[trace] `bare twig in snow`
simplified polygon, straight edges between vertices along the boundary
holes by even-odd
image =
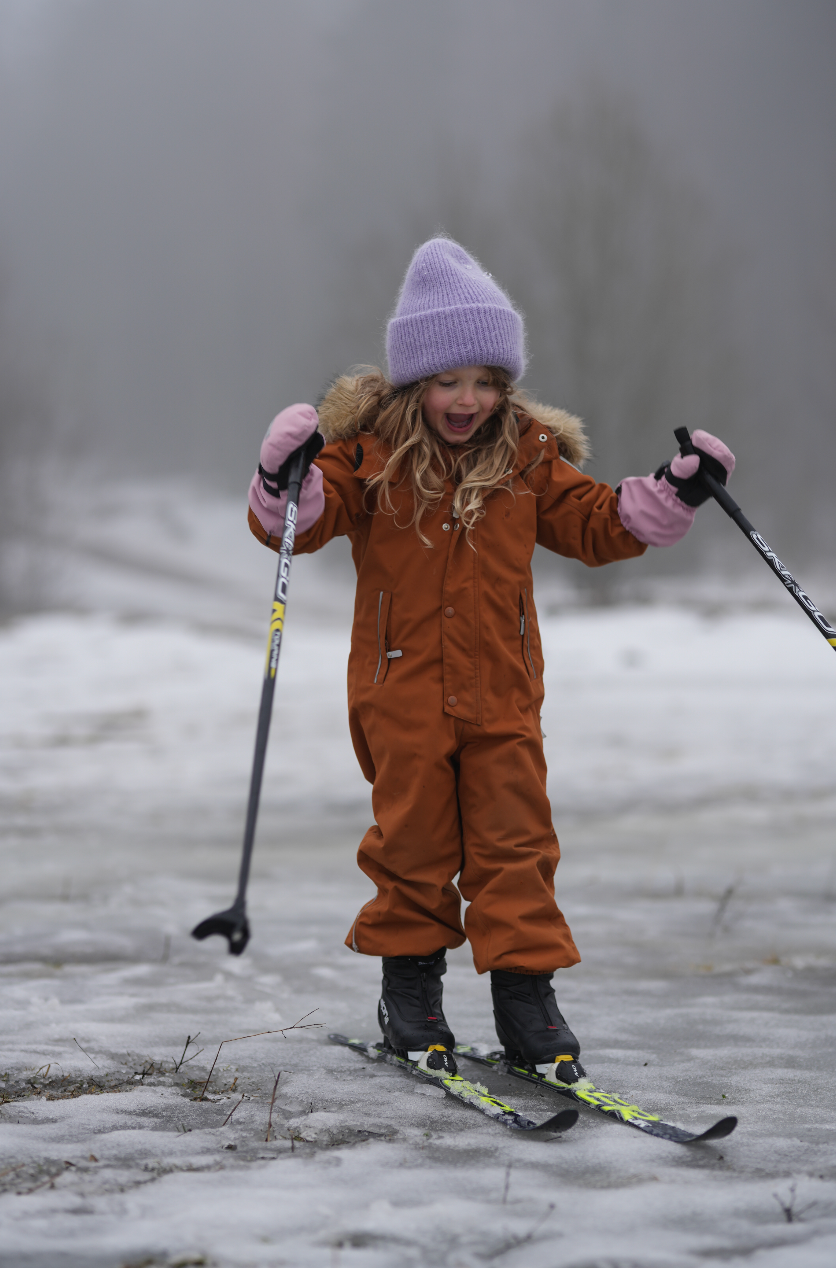
[[[546,1211],[527,1233],[520,1237],[514,1236],[497,1247],[487,1253],[486,1257],[492,1260],[505,1255],[510,1251],[532,1241],[535,1235],[548,1219],[555,1209],[555,1203],[550,1203]]]
[[[186,1060],[186,1053],[190,1045],[196,1043],[200,1033],[199,1031],[194,1037],[187,1035],[187,1039],[180,1059],[174,1063],[174,1072],[177,1073],[183,1065],[195,1059],[205,1049],[201,1049]]]
[[[779,1206],[787,1223],[801,1221],[802,1216],[818,1204],[815,1200],[805,1206],[797,1209],[795,1205],[796,1199],[796,1182],[792,1182],[789,1187],[789,1198],[785,1202],[776,1192],[772,1195]]]
[[[77,1039],[73,1036],[73,1041],[79,1048],[88,1058],[97,1069],[101,1068],[99,1066],[86,1050],[79,1044]]]
[[[237,1109],[245,1098],[245,1094],[242,1094],[240,1099],[229,1113],[221,1125],[222,1127],[226,1126]],[[272,1101],[271,1103],[271,1109],[272,1107]],[[269,1132],[269,1126],[268,1128],[268,1134]]]
[[[734,894],[737,885],[733,883],[728,886],[719,899],[717,907],[715,911],[709,936],[712,940],[718,932],[730,901]]]
[[[515,1242],[516,1246],[522,1245],[531,1241],[536,1233],[545,1223],[555,1209],[555,1203],[550,1203],[545,1213],[532,1227],[527,1233]]]
[[[265,1139],[265,1143],[269,1143],[272,1126],[272,1117],[275,1100],[278,1084],[282,1071],[280,1070],[277,1074],[274,1082],[270,1104],[268,1118],[267,1132]]]
[[[314,1009],[290,1026],[227,1039],[220,1043],[214,1060],[208,1076],[199,1095],[198,1100],[204,1099],[210,1081],[221,1050],[224,1044],[277,1033],[284,1035],[289,1031],[294,1030],[320,1027],[323,1023],[310,1023],[303,1025],[307,1017],[318,1009]]]
[[[506,1168],[503,1191],[501,1203],[504,1205],[507,1203],[507,1199],[509,1188],[512,1164],[509,1162]]]

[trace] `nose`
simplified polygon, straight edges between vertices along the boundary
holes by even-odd
[[[457,399],[457,405],[470,409],[476,404],[474,393],[471,387],[464,387],[459,395]]]

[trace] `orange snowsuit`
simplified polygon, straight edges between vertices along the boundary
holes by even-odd
[[[433,544],[425,548],[411,524],[412,490],[390,488],[395,516],[378,510],[376,488],[366,497],[366,478],[383,468],[385,456],[372,433],[358,434],[352,413],[353,379],[336,382],[320,408],[320,425],[328,442],[316,460],[324,475],[325,509],[317,523],[296,538],[295,553],[313,553],[337,535],[349,536],[358,578],[348,677],[349,722],[355,753],[372,790],[375,821],[359,846],[358,864],[377,887],[377,895],[360,910],[345,941],[353,950],[376,956],[425,955],[470,941],[476,969],[542,973],[577,963],[580,957],[554,897],[554,873],[560,855],[548,801],[540,716],[543,695],[543,660],[532,591],[531,561],[535,543],[593,566],[641,555],[647,548],[620,524],[615,491],[583,474],[566,460],[586,455],[581,423],[565,413],[526,402],[527,413],[518,410],[521,445],[511,481],[490,495],[470,542],[451,510],[453,499],[422,519],[421,529]],[[250,528],[264,544],[279,549],[251,511]],[[544,459],[524,480],[517,474],[542,452]],[[460,896],[469,902],[462,924]]]

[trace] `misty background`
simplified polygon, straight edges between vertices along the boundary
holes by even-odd
[[[182,496],[199,516],[213,498],[244,499],[265,427],[284,404],[317,398],[332,377],[354,363],[382,363],[385,323],[413,248],[437,230],[452,233],[480,258],[526,315],[531,358],[525,385],[534,395],[584,416],[596,454],[588,469],[600,480],[645,473],[674,454],[674,426],[705,427],[728,441],[739,459],[732,490],[753,521],[824,606],[836,606],[836,473],[836,8],[826,0],[341,0],[0,0],[0,416],[2,603],[12,612],[54,602],[63,544],[112,536],[132,487],[156,488],[133,532],[134,542]],[[550,563],[572,585],[603,597],[636,595],[642,581],[661,574],[684,585],[752,577],[781,603],[779,588],[717,507],[710,506],[682,548],[648,555],[628,572]]]

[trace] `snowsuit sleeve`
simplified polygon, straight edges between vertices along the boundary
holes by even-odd
[[[579,560],[592,567],[643,555],[647,547],[623,526],[619,517],[617,494],[608,484],[596,482],[559,457],[548,458],[535,469],[528,481],[537,499],[537,542],[544,547],[561,555]]]
[[[368,517],[364,502],[364,480],[357,477],[352,445],[345,441],[326,444],[314,462],[323,471],[324,512],[309,529],[295,537],[294,554],[314,553],[336,536],[351,536]],[[251,509],[248,518],[250,529],[258,540],[276,551],[280,550],[281,540],[279,536],[268,534]]]

